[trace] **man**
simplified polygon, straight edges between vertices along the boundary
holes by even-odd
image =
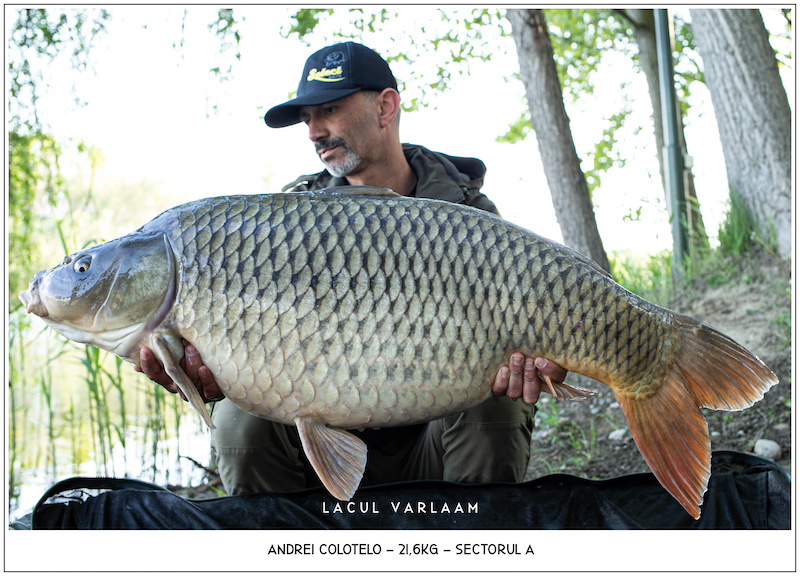
[[[349,42],[324,48],[307,59],[296,98],[269,110],[264,121],[274,129],[303,122],[308,126],[308,135],[327,170],[297,179],[283,190],[306,191],[336,186],[365,185],[389,188],[402,195],[451,201],[498,213],[493,203],[480,192],[486,167],[478,159],[449,157],[418,146],[402,145],[399,138],[400,100],[395,79],[387,63],[371,49]],[[535,407],[540,391],[537,371],[561,382],[566,374],[562,368],[542,358],[533,359],[516,352],[498,372],[492,387],[495,397],[472,409],[422,425],[355,432],[368,445],[368,461],[362,485],[417,479],[440,479],[463,482],[521,481],[527,467]],[[303,453],[296,428],[251,416],[224,399],[213,406],[212,417],[217,428],[212,435],[212,446],[225,489],[231,494],[293,490],[319,484]],[[184,365],[204,398],[210,401],[221,396],[215,382],[193,347],[187,345]],[[141,356],[142,371],[172,392],[178,391],[148,349]]]

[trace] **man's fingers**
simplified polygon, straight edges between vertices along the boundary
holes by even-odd
[[[511,355],[509,365],[509,379],[508,388],[506,394],[509,398],[516,399],[522,397],[523,393],[523,373],[524,355],[518,352],[516,352]]]
[[[566,379],[568,372],[562,367],[554,362],[538,356],[535,360],[535,365],[538,370],[555,382],[562,382]]]
[[[526,358],[523,376],[523,398],[524,402],[531,405],[538,402],[540,391],[540,383],[538,379],[537,371],[534,360],[533,358]]]
[[[187,375],[193,382],[197,382],[200,378],[198,372],[203,363],[199,353],[194,346],[189,344],[184,348],[185,356],[185,371]]]
[[[156,359],[154,353],[147,347],[141,349],[140,354],[140,358],[141,372],[154,382],[160,385],[171,392],[173,392],[175,387],[170,377]]]
[[[224,399],[224,397],[211,372],[207,366],[203,365],[198,368],[198,373],[200,381],[200,386],[202,390],[202,395],[206,400],[213,401],[218,401]]]
[[[502,366],[498,371],[496,375],[493,383],[492,390],[493,394],[500,396],[505,395],[508,388],[509,374],[509,368],[506,366]]]

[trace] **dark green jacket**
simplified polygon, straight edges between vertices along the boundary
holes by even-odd
[[[417,178],[416,188],[412,195],[419,198],[430,198],[468,205],[497,214],[497,207],[480,191],[486,171],[484,163],[477,159],[450,156],[429,150],[423,147],[409,144],[403,144],[403,151]],[[301,176],[293,182],[283,187],[282,191],[311,191],[336,186],[348,186],[345,178],[334,177],[326,170],[316,174]]]

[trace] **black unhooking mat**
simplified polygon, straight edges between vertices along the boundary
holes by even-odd
[[[695,522],[659,484],[651,473],[629,475],[596,482],[567,475],[552,475],[522,484],[500,484],[462,485],[438,481],[400,483],[360,489],[351,503],[338,502],[321,488],[281,494],[248,495],[189,501],[153,484],[128,479],[74,478],[56,484],[43,497],[34,510],[31,521],[32,529],[715,529],[790,529],[790,477],[785,470],[766,460],[738,452],[718,451],[712,455],[712,475],[700,519]]]

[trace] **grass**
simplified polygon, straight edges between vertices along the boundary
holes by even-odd
[[[671,273],[671,252],[663,251],[657,254],[649,256],[647,260],[642,261],[625,254],[609,255],[612,275],[617,282],[632,292],[653,303],[666,306],[673,296],[673,283]]]
[[[583,468],[590,462],[596,453],[598,438],[598,433],[594,419],[589,421],[588,429],[585,429],[568,417],[565,403],[559,402],[549,397],[543,397],[538,404],[539,408],[537,412],[537,436],[547,442],[532,444],[532,457],[539,459],[547,469],[549,473],[556,473],[568,467]],[[562,454],[562,458],[552,459],[553,453]]]
[[[791,310],[786,310],[776,315],[769,323],[776,328],[782,339],[781,345],[785,347],[791,347],[792,341],[792,319]],[[790,291],[787,287],[786,292],[790,297]]]

